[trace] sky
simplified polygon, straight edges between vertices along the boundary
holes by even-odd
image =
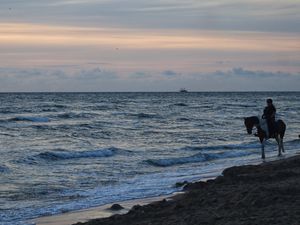
[[[183,0],[53,0],[0,0],[0,92],[93,91],[178,91],[181,87],[192,91],[300,91],[300,0]]]

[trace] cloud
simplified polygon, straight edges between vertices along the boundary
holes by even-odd
[[[100,69],[99,67],[86,69],[77,69],[76,67],[72,70],[66,70],[54,68],[53,69],[45,68],[23,68],[19,69],[15,68],[5,68],[1,67],[0,70],[0,78],[4,76],[9,77],[15,79],[36,79],[40,78],[47,79],[59,79],[86,80],[109,79],[117,79],[120,77],[114,72]]]
[[[174,71],[170,70],[166,70],[162,72],[162,74],[161,72],[162,76],[170,78],[176,77],[176,76],[180,75],[180,74]]]
[[[196,90],[241,90],[244,88],[266,90],[295,90],[299,75],[299,65],[300,2],[293,0],[278,1],[270,0],[254,0],[250,1],[236,0],[156,0],[150,1],[130,0],[1,0],[0,22],[0,90],[35,90],[39,88],[45,90],[98,90],[98,88],[106,90],[166,90],[175,90],[182,86]]]
[[[234,68],[230,70],[226,71],[217,71],[211,74],[213,75],[227,77],[227,78],[232,77],[240,77],[250,79],[255,79],[272,78],[270,79],[277,78],[281,78],[285,79],[290,77],[293,76],[300,76],[300,73],[292,75],[291,73],[283,72],[279,71],[275,72],[266,71],[258,70],[257,71],[244,69],[245,68],[237,67],[239,68]]]
[[[97,26],[100,21],[102,26],[111,27],[121,27],[142,28],[140,27],[171,29],[195,29],[230,30],[282,31],[295,32],[300,32],[300,17],[299,13],[300,5],[300,1],[290,0],[281,1],[267,0],[255,0],[251,1],[233,0],[187,0],[183,1],[177,0],[154,0],[150,1],[130,0],[53,0],[49,1],[33,0],[20,1],[2,0],[0,16],[1,21],[5,21],[28,22],[33,23],[37,22],[47,24],[51,23],[62,24],[73,24],[85,26]]]
[[[266,32],[241,32],[233,31],[229,32],[185,30],[151,30],[147,28],[141,29],[111,28],[65,26],[18,23],[0,23],[0,67],[17,67],[21,66],[38,67],[57,65],[82,65],[90,63],[98,63],[89,65],[94,67],[98,65],[101,69],[105,66],[111,70],[118,68],[118,72],[131,69],[131,72],[152,70],[161,71],[168,70],[189,72],[196,71],[201,67],[202,71],[222,70],[243,65],[250,68],[254,68],[289,71],[297,71],[300,66],[299,62],[300,58],[300,46],[299,35],[295,34],[270,33]]]
[[[279,71],[275,72],[271,71],[253,70],[245,69],[241,67],[237,67],[230,70],[222,71],[221,70],[210,73],[193,75],[200,82],[205,83],[208,90],[223,91],[300,91],[300,72],[296,73],[292,73]]]
[[[144,72],[140,71],[126,73],[121,74],[112,70],[107,70],[97,67],[82,69],[74,68],[70,70],[70,68],[59,69],[51,68],[36,68],[38,69],[22,68],[18,69],[1,67],[0,70],[0,92],[15,91],[177,91],[181,88],[184,87],[192,91],[300,91],[299,82],[300,84],[300,73],[277,72],[257,70],[252,70],[239,67],[228,70],[221,70],[209,73],[202,73],[177,72],[174,70],[165,70],[160,72],[150,71]]]
[[[77,72],[74,74],[72,74],[70,78],[72,79],[89,80],[109,79],[117,79],[119,78],[115,72],[103,70],[98,67],[96,68],[94,68],[85,70],[81,70]]]
[[[12,68],[0,67],[0,92],[23,91],[35,92],[52,91],[99,91],[104,90],[108,91],[114,87],[114,83],[117,83],[122,80],[121,76],[117,75],[117,73],[113,71],[109,71],[98,67],[93,68],[79,69],[76,65],[73,68],[69,67],[55,68],[49,67],[41,68]]]
[[[153,74],[148,72],[140,71],[136,71],[138,72],[130,73],[128,77],[130,78],[128,79],[141,79],[146,80],[144,79],[149,79],[153,78]]]
[[[166,70],[159,72],[160,71],[156,72],[152,71],[152,72],[143,71],[139,71],[132,73],[129,74],[128,79],[138,79],[158,81],[164,79],[174,79],[178,78],[181,74],[175,71],[171,70]]]

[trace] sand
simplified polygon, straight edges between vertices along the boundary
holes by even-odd
[[[128,213],[121,215],[114,215],[108,218],[95,219],[85,223],[76,223],[87,225],[194,225],[198,224],[205,225],[266,225],[270,224],[275,225],[300,225],[300,156],[296,156],[289,158],[265,163],[258,165],[252,165],[233,167],[224,170],[222,175],[213,180],[204,181],[188,184],[184,188],[187,193],[174,197],[172,201],[163,200],[142,206],[138,205],[134,206]]]
[[[118,214],[124,214],[130,211],[131,208],[135,205],[144,205],[159,201],[164,199],[171,200],[173,197],[183,193],[178,192],[168,195],[148,198],[131,200],[119,202],[114,203],[120,205],[124,208],[121,210],[110,210],[112,204],[107,204],[102,206],[89,208],[87,209],[75,211],[67,212],[62,214],[49,216],[40,217],[28,222],[38,225],[70,225],[79,222],[86,222],[92,219],[101,218],[106,218],[113,215]]]

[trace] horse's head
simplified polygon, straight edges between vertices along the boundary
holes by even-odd
[[[254,122],[252,118],[253,117],[248,117],[244,118],[244,123],[246,127],[247,131],[248,134],[252,134],[252,131],[254,126]]]

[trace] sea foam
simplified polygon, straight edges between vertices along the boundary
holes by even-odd
[[[49,152],[49,151],[38,154],[37,157],[40,158],[47,160],[62,160],[73,159],[86,158],[90,158],[109,157],[115,155],[117,150],[116,148],[110,148],[106,149],[93,150],[85,151],[55,151]]]
[[[45,117],[33,117],[21,116],[17,116],[19,117],[15,117],[9,120],[12,121],[21,121],[36,122],[50,122],[50,119]]]
[[[162,159],[152,159],[146,160],[146,162],[152,165],[160,167],[165,167],[172,166],[180,164],[195,163],[203,162],[213,160],[225,158],[230,158],[246,156],[254,153],[253,152],[237,151],[225,151],[227,152],[213,153],[199,153],[191,156],[183,157],[178,157]]]

